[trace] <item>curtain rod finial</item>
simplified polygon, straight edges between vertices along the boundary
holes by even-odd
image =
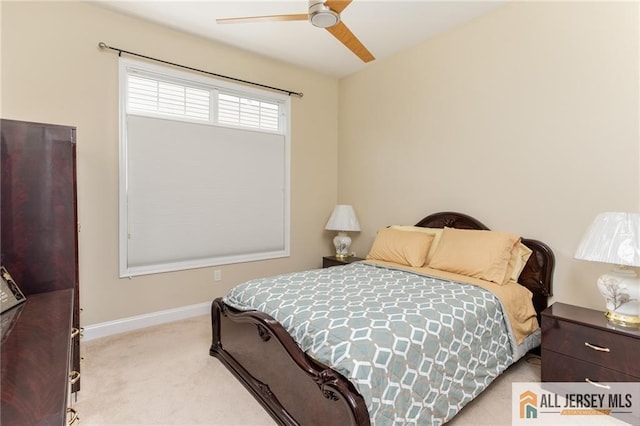
[[[98,45],[98,47],[103,49],[106,48],[110,47],[103,42],[99,42]]]

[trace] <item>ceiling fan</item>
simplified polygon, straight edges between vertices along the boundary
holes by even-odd
[[[216,22],[220,24],[274,21],[299,21],[308,20],[313,25],[320,28],[324,28],[349,49],[364,62],[369,62],[375,59],[369,51],[358,39],[341,20],[340,14],[353,0],[328,0],[324,2],[317,0],[309,0],[309,14],[293,14],[262,16],[227,18],[217,19]]]

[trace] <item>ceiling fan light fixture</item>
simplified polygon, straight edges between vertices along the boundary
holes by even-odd
[[[319,2],[310,6],[309,11],[309,19],[312,24],[313,25],[320,28],[328,28],[333,26],[340,22],[340,18],[339,14],[327,7],[323,3]]]

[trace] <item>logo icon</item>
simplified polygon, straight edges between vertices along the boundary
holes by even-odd
[[[522,419],[533,419],[537,418],[537,412],[538,398],[537,394],[528,390],[520,394],[519,401],[519,417]]]

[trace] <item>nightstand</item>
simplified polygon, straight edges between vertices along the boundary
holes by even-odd
[[[640,382],[640,364],[637,360],[637,353],[640,348],[640,330],[615,326],[608,322],[603,312],[561,303],[556,303],[542,312],[541,377],[542,382]]]
[[[349,256],[345,258],[338,258],[335,256],[324,256],[323,259],[322,267],[325,268],[333,266],[345,265],[353,262],[360,261],[365,259],[354,256]]]

